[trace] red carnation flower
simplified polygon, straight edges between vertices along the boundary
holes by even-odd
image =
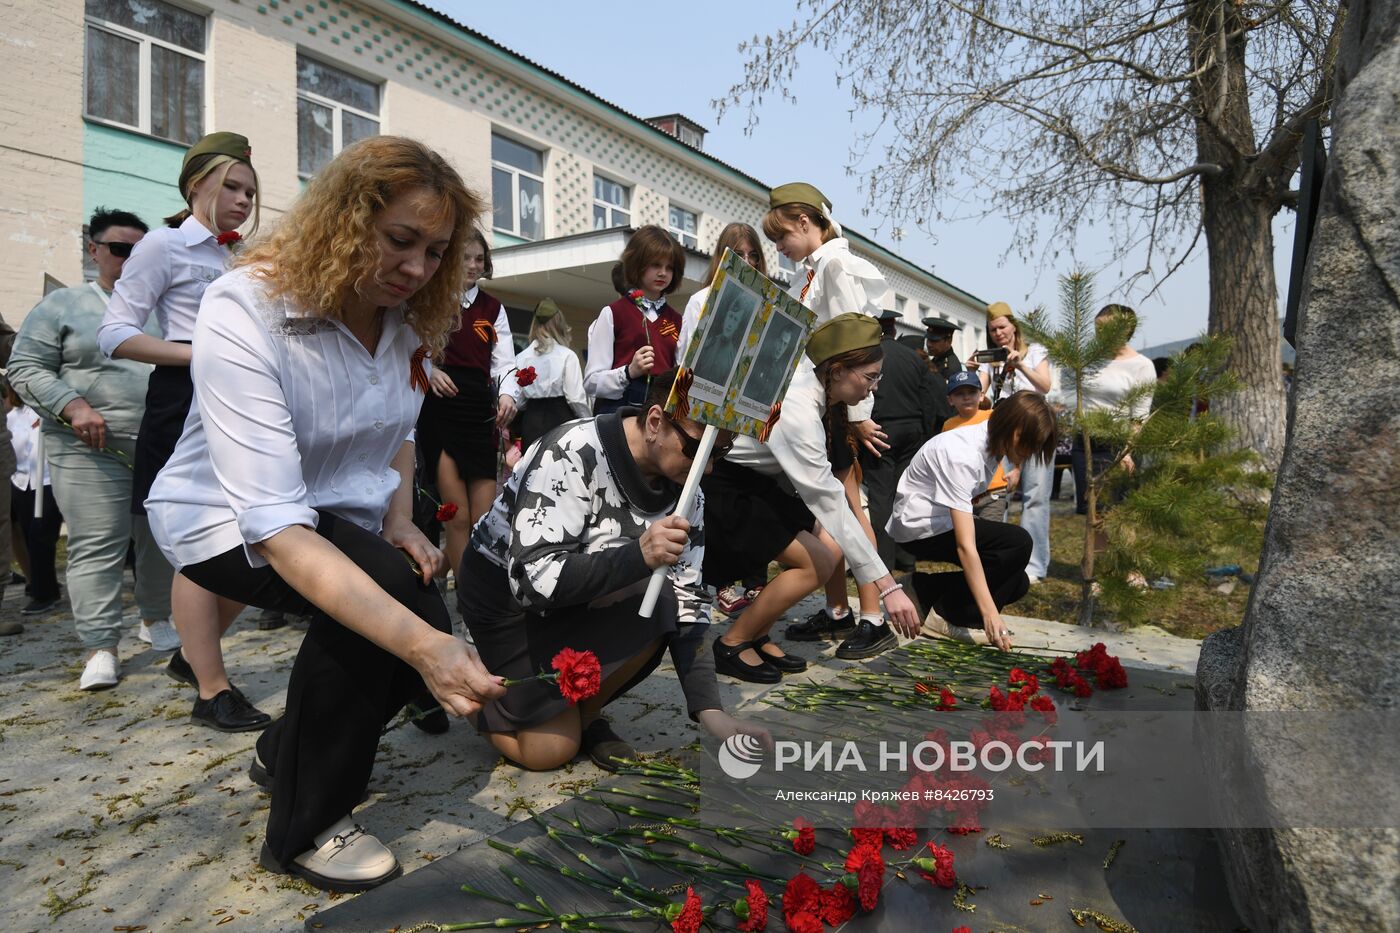
[[[929,841],[930,857],[915,859],[915,863],[924,878],[939,887],[952,888],[956,885],[956,874],[954,868],[955,856],[947,847]]]
[[[895,828],[885,830],[886,836],[892,847],[898,851],[904,851],[914,846],[917,842],[918,836],[913,828]]]
[[[644,296],[644,291],[638,288],[632,290],[627,293],[627,297],[635,303],[640,304]]]
[[[566,700],[571,704],[576,704],[597,694],[601,684],[601,667],[596,655],[590,651],[579,651],[569,648],[563,648],[553,659],[552,666],[558,673],[557,681],[561,692]]]
[[[449,502],[441,504],[435,513],[435,519],[440,522],[450,521],[458,513],[458,506],[454,503]]]
[[[1007,698],[997,686],[994,685],[989,688],[989,702],[990,708],[994,711],[1001,712],[1007,710]]]
[[[863,908],[868,911],[873,910],[877,903],[885,869],[885,863],[879,847],[868,843],[858,844],[848,855],[845,864],[846,872],[855,872],[858,883],[858,898]]]
[[[937,709],[941,711],[950,711],[957,708],[957,697],[946,687],[941,689]]]
[[[216,238],[217,245],[226,246],[239,242],[242,238],[241,234],[236,231],[226,231],[218,234]]]
[[[677,915],[671,919],[671,927],[675,933],[698,933],[704,917],[701,899],[694,893],[693,888],[687,887],[686,898]],[[668,917],[676,905],[672,905],[667,911]]]
[[[1049,696],[1042,695],[1031,698],[1030,704],[1031,708],[1036,711],[1041,712],[1045,723],[1053,725],[1057,720],[1057,713],[1055,705],[1053,701]]]
[[[813,825],[802,817],[796,817],[793,822],[795,835],[790,836],[795,853],[802,855],[810,855],[815,849],[815,833]]]
[[[966,926],[961,926],[953,929],[951,933],[972,933],[971,929]]]
[[[785,914],[785,922],[791,933],[823,933],[824,929],[821,919],[815,914],[809,911],[800,911],[793,914]]]
[[[857,903],[855,897],[847,886],[839,880],[820,893],[820,918],[828,925],[836,927],[849,921],[855,914]]]
[[[1117,689],[1126,687],[1128,683],[1126,673],[1118,659],[1113,656],[1095,672],[1096,682],[1099,689]]]
[[[737,929],[746,933],[758,933],[766,928],[769,901],[760,884],[755,880],[750,879],[745,882],[747,893],[745,898],[736,903],[735,912],[743,922],[737,925]]]
[[[814,880],[803,872],[799,872],[786,885],[782,899],[782,903],[785,920],[790,928],[796,930],[793,918],[805,913],[817,921],[818,929],[820,929],[820,922],[815,916],[819,908],[820,888]]]
[[[532,366],[528,366],[517,370],[516,375],[516,379],[519,385],[523,387],[532,384],[537,378],[536,369]]]
[[[883,881],[884,862],[877,852],[877,858],[866,861],[861,867],[857,874],[859,884],[858,897],[863,909],[867,911],[873,910],[877,905]]]

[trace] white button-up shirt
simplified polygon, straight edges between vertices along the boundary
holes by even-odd
[[[207,287],[225,271],[231,258],[228,249],[218,244],[215,235],[192,216],[176,228],[164,227],[149,233],[138,242],[124,265],[98,332],[98,342],[102,353],[110,359],[120,343],[143,333],[150,315],[155,314],[165,339],[175,341],[192,341],[201,300]]]
[[[316,527],[318,507],[377,533],[401,478],[391,463],[416,422],[424,395],[410,385],[410,362],[421,341],[398,308],[386,309],[381,337],[373,355],[339,322],[309,316],[286,299],[270,299],[248,268],[239,268],[209,287],[194,333],[194,399],[184,433],[145,502],[153,534],[176,569],[211,558],[242,545],[252,567],[267,563],[249,548],[294,525]]]
[[[803,260],[789,288],[789,294],[816,314],[815,326],[820,326],[840,314],[854,311],[878,318],[883,310],[882,306],[888,286],[882,274],[871,262],[851,253],[849,243],[844,237],[838,237],[824,243]],[[873,394],[862,402],[848,407],[849,421],[856,422],[870,419],[874,402]],[[812,367],[805,354],[799,362],[799,369]],[[805,298],[799,298],[808,281],[808,272],[813,274]]]
[[[826,403],[825,391],[813,372],[809,370],[796,372],[782,403],[781,415],[765,445],[746,435],[738,435],[727,461],[767,475],[786,477],[802,501],[839,545],[856,580],[865,584],[884,577],[888,572],[849,505],[842,485],[833,474],[828,456],[824,418]]]
[[[541,351],[537,341],[533,341],[514,359],[515,372],[508,381],[515,384],[522,403],[527,404],[533,399],[564,397],[579,418],[591,417],[591,411],[584,388],[581,368],[577,355],[568,347],[555,343],[546,351]],[[536,377],[529,385],[519,386],[518,373],[532,367]]]
[[[856,312],[879,318],[888,285],[880,271],[870,262],[850,252],[849,241],[841,236],[824,243],[802,261],[802,266],[793,277],[788,293],[797,300],[808,280],[808,271],[814,272],[805,298],[800,299],[816,316],[817,327],[841,313]]]

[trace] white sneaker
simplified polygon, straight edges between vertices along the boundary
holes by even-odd
[[[935,612],[931,610],[925,619],[920,632],[927,637],[948,639],[966,643],[984,645],[988,644],[984,628],[979,627],[974,629],[952,624]]]
[[[139,626],[138,636],[141,640],[151,645],[156,651],[169,652],[181,647],[181,640],[173,625],[168,620],[160,620],[149,624],[143,620]]]
[[[113,652],[104,649],[96,651],[88,661],[80,678],[80,689],[88,691],[111,688],[119,682],[119,664],[117,656]]]
[[[327,891],[351,893],[370,889],[399,876],[402,870],[395,856],[375,837],[369,833],[347,816],[313,839],[316,848],[296,857],[288,871]]]
[[[1028,585],[1032,587],[1036,586],[1043,582],[1044,578],[1033,574],[1027,573]]]

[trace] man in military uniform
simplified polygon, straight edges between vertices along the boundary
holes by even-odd
[[[888,536],[884,528],[891,514],[898,479],[922,444],[935,433],[945,418],[952,415],[943,380],[929,369],[921,355],[896,339],[895,322],[901,316],[894,310],[885,310],[880,318],[883,335],[881,345],[884,355],[881,379],[875,390],[872,418],[882,429],[890,446],[879,458],[862,449],[860,459],[872,526],[875,530],[877,549],[884,564],[892,570],[901,565],[912,569],[914,559]]]
[[[931,368],[941,376],[945,382],[958,372],[962,371],[964,367],[952,348],[952,337],[954,332],[963,329],[961,324],[943,317],[927,317],[921,320],[926,328],[925,345]]]

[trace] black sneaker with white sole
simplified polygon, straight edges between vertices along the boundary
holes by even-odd
[[[856,615],[850,612],[839,618],[833,619],[825,609],[819,609],[803,621],[789,625],[785,631],[784,636],[789,641],[810,641],[833,640],[847,636],[856,630]]]
[[[840,645],[834,654],[838,658],[848,660],[859,660],[875,656],[897,645],[898,639],[889,624],[876,625],[867,620],[861,620],[857,626],[854,634]]]

